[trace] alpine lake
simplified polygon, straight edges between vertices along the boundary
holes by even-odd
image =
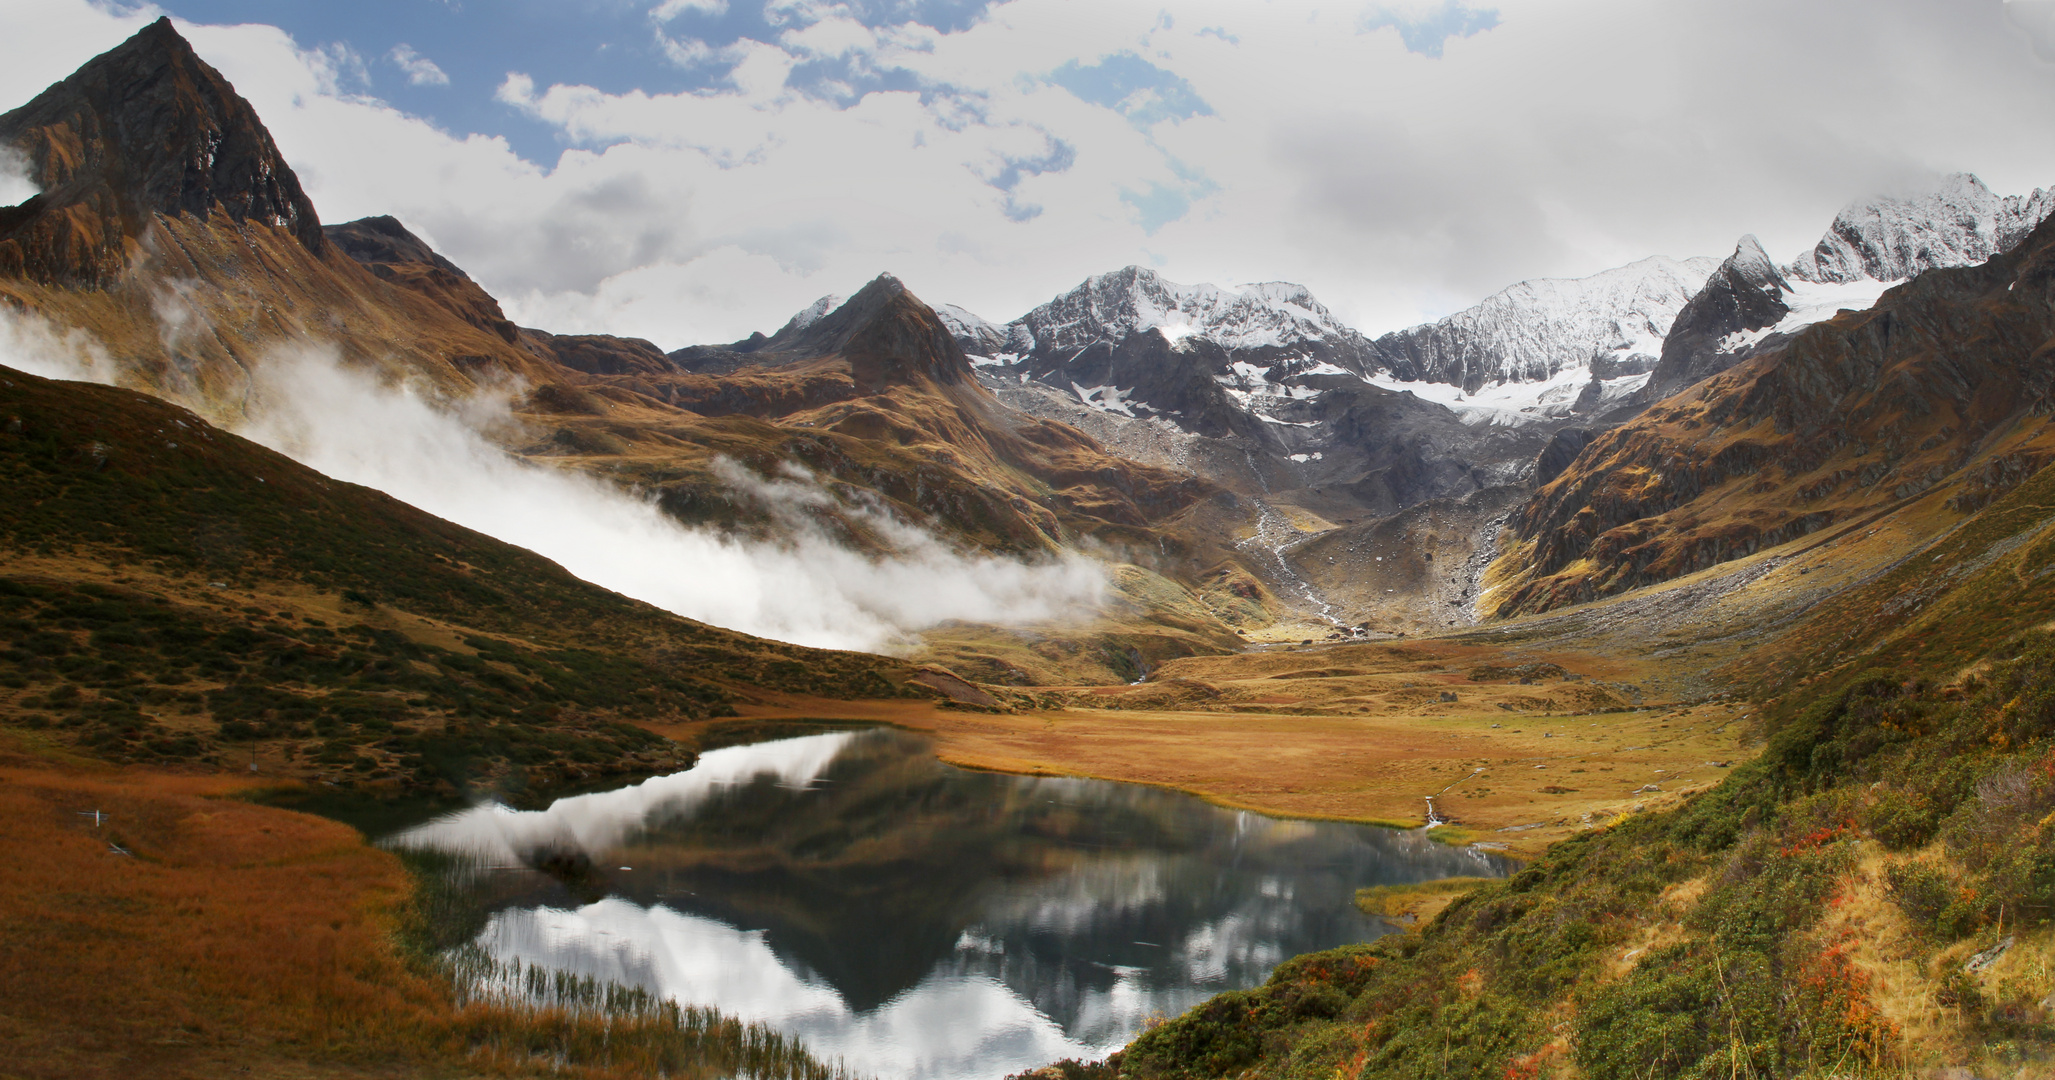
[[[487,803],[386,832],[377,842],[409,856],[467,911],[463,935],[492,962],[591,977],[773,1027],[859,1074],[939,1080],[993,1080],[1066,1057],[1099,1058],[1125,1044],[1152,1019],[1172,1017],[1219,992],[1259,985],[1279,963],[1297,954],[1373,939],[1399,928],[1354,906],[1357,888],[1465,876],[1504,876],[1515,864],[1489,853],[1438,844],[1419,831],[1275,818],[1222,808],[1175,791],[1104,781],[1007,775],[959,769],[937,762],[926,739],[893,728],[836,731],[706,751],[690,769],[607,791],[569,795],[535,811]]]

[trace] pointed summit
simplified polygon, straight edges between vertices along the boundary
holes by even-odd
[[[778,348],[796,353],[823,355],[838,354],[846,359],[858,384],[872,393],[892,385],[923,379],[949,385],[974,381],[968,358],[938,313],[912,294],[897,277],[884,272],[830,313],[806,326],[788,342],[779,343]]]
[[[205,222],[218,211],[238,224],[255,223],[286,230],[317,256],[325,250],[317,214],[253,108],[164,18],[93,60],[22,107],[0,116],[0,144],[26,156],[39,196],[0,213],[0,271],[44,281],[106,286],[124,270],[156,215],[190,215]]]
[[[1776,326],[1790,311],[1791,287],[1753,235],[1744,235],[1730,255],[1677,315],[1666,336],[1659,361],[1638,399],[1649,404],[1738,363],[1755,343],[1750,334]]]

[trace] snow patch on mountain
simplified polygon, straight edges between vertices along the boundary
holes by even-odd
[[[2026,196],[1997,196],[1972,174],[1960,173],[1946,177],[1932,190],[1910,195],[1873,197],[1851,203],[1839,213],[1821,242],[1787,267],[1787,277],[1814,283],[1850,283],[1865,279],[1888,282],[1906,280],[1928,269],[1977,265],[2016,245],[2055,208],[2055,190],[2038,189]]]
[[[1236,351],[1304,348],[1320,352],[1320,359],[1360,368],[1369,351],[1361,335],[1341,322],[1303,286],[1280,282],[1259,283],[1234,289],[1205,284],[1186,286],[1169,281],[1149,269],[1133,266],[1093,277],[1008,325],[1009,347],[1042,356],[1082,350],[1099,343],[1115,344],[1155,328],[1172,341],[1197,337]]]
[[[1109,385],[1104,385],[1087,388],[1073,382],[1070,387],[1082,404],[1102,412],[1112,413],[1135,418],[1134,408],[1136,403],[1131,400],[1131,391]]]
[[[1575,412],[1601,412],[1629,396],[1649,379],[1646,371],[1600,379],[1594,378],[1587,364],[1562,369],[1546,379],[1529,382],[1511,381],[1492,383],[1471,392],[1451,383],[1401,380],[1384,372],[1368,380],[1374,385],[1397,392],[1405,392],[1447,408],[1469,425],[1528,426],[1568,417]]]
[[[1809,325],[1829,319],[1843,311],[1861,311],[1872,307],[1885,291],[1897,283],[1862,278],[1851,282],[1816,282],[1787,279],[1790,286],[1781,292],[1782,301],[1791,311],[1771,326],[1735,332],[1720,339],[1717,347],[1724,352],[1737,353],[1774,334],[1789,335]]]
[[[1566,371],[1596,372],[1609,377],[1651,369],[1674,318],[1720,263],[1708,256],[1681,260],[1657,256],[1581,278],[1533,280],[1516,284],[1470,308],[1437,321],[1384,335],[1375,342],[1389,370],[1401,380],[1453,384],[1472,394],[1493,383],[1553,383]]]
[[[821,297],[804,309],[794,315],[774,336],[785,336],[804,330],[818,322],[829,313],[842,306],[846,298],[831,294]]]

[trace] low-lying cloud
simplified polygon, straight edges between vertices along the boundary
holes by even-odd
[[[31,166],[27,158],[11,147],[0,146],[0,207],[14,206],[24,202],[40,193],[40,188],[31,178]]]
[[[256,369],[246,420],[234,430],[331,477],[372,487],[451,521],[542,554],[586,580],[690,618],[760,636],[812,646],[890,652],[915,646],[920,630],[953,620],[1009,624],[1066,620],[1090,613],[1102,602],[1108,586],[1101,565],[1078,554],[1037,562],[955,549],[929,530],[876,507],[844,502],[794,466],[767,478],[728,462],[718,472],[737,495],[758,504],[778,526],[772,539],[747,538],[682,524],[664,514],[652,500],[582,474],[529,464],[494,445],[483,432],[515,422],[501,396],[442,403],[408,387],[383,386],[368,374],[345,368],[329,348],[302,347],[277,351]],[[56,331],[33,319],[0,319],[0,363],[48,377],[115,383],[114,369],[86,335]],[[851,550],[822,528],[814,511],[831,506],[885,542],[880,556]]]

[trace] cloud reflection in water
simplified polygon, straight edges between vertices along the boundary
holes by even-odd
[[[391,837],[389,845],[454,852],[474,860],[469,880],[493,913],[478,941],[492,956],[618,981],[798,1034],[816,1054],[883,1077],[992,1078],[1067,1056],[1100,1056],[1126,1042],[1149,1017],[1173,1015],[1222,990],[1258,985],[1278,962],[1298,953],[1376,937],[1390,928],[1352,907],[1353,889],[1366,885],[1505,871],[1496,857],[1436,844],[1417,834],[1330,823],[1281,821],[1211,806],[1188,796],[1134,785],[966,772],[938,764],[919,737],[881,731],[813,736],[709,752],[690,770],[616,791],[564,798],[542,812],[479,806]],[[571,851],[595,869],[573,887],[533,871],[483,871]]]

